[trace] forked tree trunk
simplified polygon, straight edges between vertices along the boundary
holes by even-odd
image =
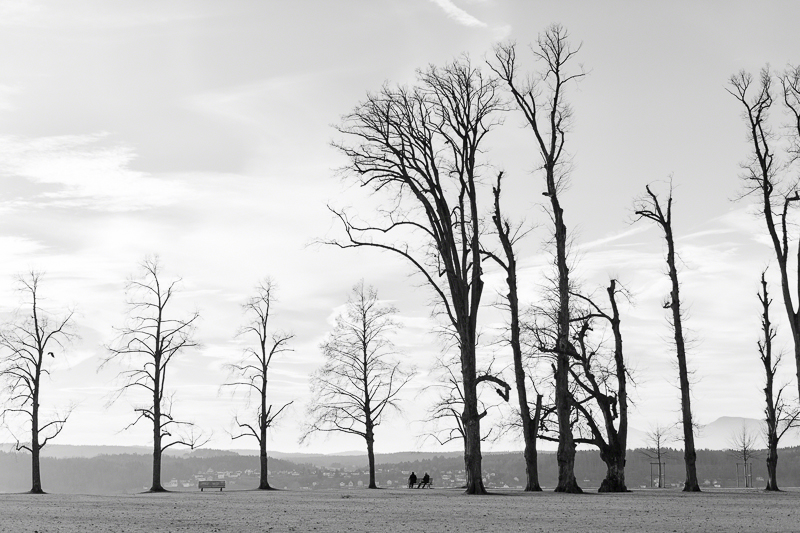
[[[625,481],[625,476],[624,469],[626,460],[625,457],[625,450],[613,449],[615,448],[610,446],[600,451],[601,458],[607,466],[607,471],[605,479],[602,482],[598,492],[628,492]]]
[[[767,477],[766,491],[780,491],[777,482],[777,469],[778,459],[777,440],[771,440],[768,447],[768,454],[766,460],[768,479]]]

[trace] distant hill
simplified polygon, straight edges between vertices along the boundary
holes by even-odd
[[[765,448],[762,433],[763,422],[757,419],[725,416],[701,427],[696,436],[696,449],[725,450],[731,448],[734,435],[741,431],[743,424],[749,433],[758,436],[756,447]],[[356,467],[361,468],[367,464],[366,452],[357,450],[329,454],[268,451],[268,456],[301,464],[312,464],[319,467],[333,468]],[[122,454],[149,455],[153,452],[149,446],[127,446],[63,445],[52,443],[43,449],[41,456],[51,458],[90,458],[102,455],[118,455]],[[376,455],[376,461],[381,464],[389,464],[418,461],[438,457],[461,457],[464,452],[429,452],[408,451]],[[237,449],[227,450],[202,448],[193,451],[181,449],[170,449],[165,454],[172,457],[217,457],[229,455],[258,456],[258,451],[254,449]],[[650,445],[647,438],[647,431],[631,427],[628,436],[628,449],[646,448]],[[800,446],[800,428],[788,431],[781,441],[781,448],[795,447]],[[671,432],[672,438],[665,443],[667,447],[682,448],[681,430],[676,426]],[[543,454],[553,453],[553,447],[548,443],[542,442],[539,451]],[[0,444],[0,451],[13,452],[14,444]],[[495,455],[507,452],[494,452]],[[492,455],[490,451],[483,455]]]

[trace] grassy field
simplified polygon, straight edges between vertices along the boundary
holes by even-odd
[[[179,532],[183,531],[236,532],[274,531],[323,532],[459,532],[472,531],[505,533],[520,532],[685,532],[691,531],[724,532],[795,532],[800,530],[800,489],[775,494],[754,490],[720,490],[691,494],[670,490],[646,490],[623,494],[605,494],[563,495],[550,492],[539,493],[505,492],[483,497],[468,497],[455,490],[358,490],[300,492],[282,491],[262,492],[246,491],[204,492],[105,496],[0,494],[0,529],[5,532]]]

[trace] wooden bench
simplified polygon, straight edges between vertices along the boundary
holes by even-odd
[[[205,488],[218,488],[221,492],[224,487],[225,489],[226,482],[223,480],[204,480],[198,482],[198,487],[202,493]]]
[[[433,484],[433,479],[434,478],[430,477],[427,483],[421,480],[419,482],[417,486],[417,488],[432,488]]]

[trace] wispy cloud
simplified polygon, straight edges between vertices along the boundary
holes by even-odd
[[[137,157],[131,148],[123,146],[103,146],[105,134],[28,138],[10,136],[0,137],[0,170],[7,174],[24,178],[31,182],[45,186],[46,190],[33,197],[22,200],[39,206],[76,207],[114,211],[127,211],[168,204],[185,195],[186,191],[182,182],[158,179],[130,168],[130,163]]]
[[[446,13],[448,17],[463,25],[470,27],[487,27],[486,23],[479,20],[454,4],[453,0],[430,0],[435,4],[441,8]]]

